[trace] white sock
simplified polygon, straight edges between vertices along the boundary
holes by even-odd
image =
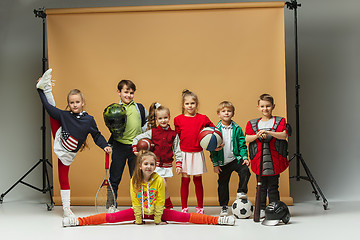
[[[68,208],[70,208],[70,190],[61,190],[60,193],[61,193],[61,197],[63,208],[63,209]]]

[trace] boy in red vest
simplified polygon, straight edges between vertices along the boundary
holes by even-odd
[[[271,115],[275,107],[274,100],[272,96],[268,94],[262,94],[259,98],[257,107],[261,114],[261,118],[250,120],[247,124],[245,132],[245,140],[249,145],[249,156],[251,160],[251,169],[259,178],[260,171],[260,161],[262,149],[261,140],[263,140],[264,144],[262,173],[261,204],[261,208],[260,217],[265,217],[266,197],[269,196],[269,202],[280,201],[279,189],[279,175],[288,167],[289,163],[287,157],[287,142],[286,140],[289,135],[287,129],[288,125],[285,118]]]

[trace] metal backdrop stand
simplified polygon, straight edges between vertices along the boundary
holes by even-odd
[[[302,6],[298,4],[296,0],[291,0],[290,2],[286,2],[286,7],[290,9],[290,10],[294,10],[294,17],[295,39],[295,60],[296,74],[295,78],[296,82],[295,88],[296,92],[296,106],[295,104],[296,112],[296,152],[290,159],[291,162],[295,157],[296,161],[296,175],[289,178],[296,178],[297,181],[300,181],[302,179],[310,182],[312,186],[314,195],[315,193],[316,200],[319,200],[321,195],[323,202],[323,206],[325,211],[328,207],[328,202],[310,171],[303,158],[300,151],[300,135],[299,112],[300,108],[299,101],[299,91],[300,87],[298,77],[298,43],[297,20],[297,8]],[[300,171],[300,163],[306,172],[306,176],[301,176]]]
[[[0,204],[3,203],[3,199],[17,184],[21,183],[27,186],[43,193],[49,192],[50,202],[47,206],[47,211],[51,211],[54,205],[53,199],[52,188],[49,177],[47,166],[48,164],[52,169],[52,165],[46,157],[46,134],[45,109],[43,106],[42,113],[42,124],[41,128],[42,134],[42,158],[29,170],[12,186],[4,193],[0,197]],[[35,18],[36,17],[42,18],[43,24],[43,51],[42,66],[43,74],[46,70],[48,61],[46,57],[46,14],[43,7],[38,10],[34,9]],[[43,184],[41,189],[23,181],[23,179],[35,169],[35,168],[40,165],[42,166],[42,179]]]

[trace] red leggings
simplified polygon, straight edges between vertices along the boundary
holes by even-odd
[[[94,215],[86,217],[78,217],[79,225],[96,225],[106,223],[117,223],[127,221],[134,221],[135,219],[134,212],[132,208],[124,210],[114,213],[110,213],[106,214],[106,213]],[[184,222],[188,222],[198,224],[218,224],[218,217],[211,216],[203,214],[193,213],[186,213],[180,212],[173,210],[167,209],[163,210],[162,220],[165,221]],[[145,215],[143,219],[154,219],[154,215]]]
[[[62,163],[60,159],[58,159],[58,174],[60,186],[61,191],[62,190],[69,190],[70,188],[68,175],[70,166],[67,166]],[[53,138],[55,138],[56,133],[60,127],[61,125],[59,121],[52,118],[50,118],[51,131],[52,131]]]

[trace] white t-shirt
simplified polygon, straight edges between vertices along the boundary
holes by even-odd
[[[233,132],[233,123],[232,123],[228,126],[224,126],[226,125],[221,124],[222,131],[223,141],[225,144],[223,148],[224,154],[224,165],[225,165],[231,162],[235,159],[235,156],[233,154],[232,134]]]
[[[276,118],[272,117],[267,121],[260,120],[258,123],[258,129],[261,130],[268,130],[268,131],[272,129],[274,125],[275,121],[275,119]]]

